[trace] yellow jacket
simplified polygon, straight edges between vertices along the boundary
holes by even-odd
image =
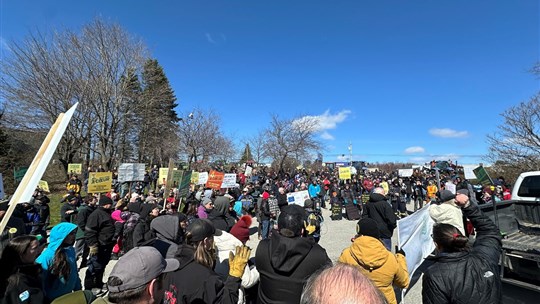
[[[356,238],[352,245],[344,250],[339,258],[339,262],[359,267],[363,274],[370,278],[374,284],[385,296],[389,304],[397,304],[397,302],[392,285],[394,284],[401,288],[406,288],[409,284],[409,276],[405,257],[401,254],[393,254],[385,248],[382,242],[375,238],[367,236],[361,236]]]
[[[438,192],[437,186],[433,185],[428,185],[427,188],[427,196],[430,200],[431,199],[436,197],[437,190]]]

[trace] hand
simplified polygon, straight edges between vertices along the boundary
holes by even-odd
[[[251,253],[251,249],[246,246],[236,246],[236,253],[229,252],[229,275],[233,277],[240,278],[242,277]]]
[[[396,244],[395,248],[395,252],[396,254],[400,254],[404,256],[405,257],[406,255],[402,248],[400,250]]]
[[[100,248],[96,245],[92,246],[90,246],[89,249],[89,257],[90,257],[94,256],[98,254],[98,249]]]

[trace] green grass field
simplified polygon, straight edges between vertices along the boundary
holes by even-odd
[[[66,195],[66,192],[55,192],[47,195],[49,197],[50,201],[49,205],[50,209],[50,226],[54,226],[60,222],[60,210],[62,205],[61,200],[62,200],[64,195]],[[86,196],[86,193],[81,192],[81,196],[84,197]]]

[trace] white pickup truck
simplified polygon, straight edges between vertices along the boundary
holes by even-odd
[[[503,249],[501,261],[504,266],[501,269],[501,279],[505,282],[538,291],[540,291],[540,171],[522,173],[517,179],[513,187],[511,200],[497,203],[495,212],[492,204],[479,205],[483,212],[494,220],[499,226],[500,231],[503,235]]]

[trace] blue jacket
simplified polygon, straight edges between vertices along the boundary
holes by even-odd
[[[311,183],[308,187],[308,191],[311,198],[317,197],[317,195],[321,192],[321,188],[318,184],[315,186],[312,184]]]
[[[57,278],[53,280],[49,269],[53,264],[56,251],[61,245],[66,237],[73,231],[77,229],[77,225],[67,222],[63,222],[53,227],[50,234],[48,247],[46,248],[36,260],[36,263],[41,264],[43,271],[43,286],[46,297],[51,301],[63,295],[82,289],[81,283],[77,269],[75,249],[71,246],[63,248],[69,263],[71,270],[70,274],[67,280],[63,277],[59,279]]]

